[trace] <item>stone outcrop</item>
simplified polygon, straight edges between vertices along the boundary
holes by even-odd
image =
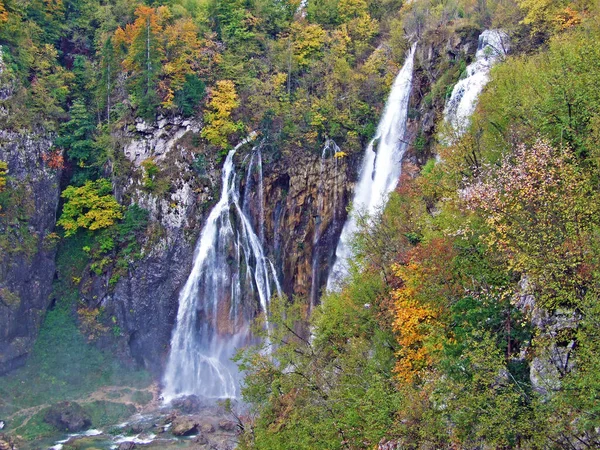
[[[83,297],[91,308],[103,307],[109,317],[115,317],[115,324],[120,328],[119,351],[121,359],[150,370],[157,375],[161,373],[177,312],[179,290],[189,276],[196,241],[204,218],[215,198],[213,192],[218,192],[220,173],[212,155],[200,172],[194,165],[199,151],[194,145],[199,123],[179,119],[167,120],[162,118],[152,126],[138,120],[132,131],[127,132],[119,138],[124,144],[122,156],[126,160],[122,163],[127,169],[122,176],[114,180],[116,196],[126,206],[136,204],[148,211],[150,224],[143,242],[141,259],[129,264],[126,275],[122,276],[114,286],[110,286],[111,271],[100,276],[89,274],[80,284]],[[158,168],[153,186],[145,185],[146,170],[141,163],[150,160]]]
[[[124,164],[129,170],[114,182],[117,198],[125,205],[136,204],[150,212],[150,225],[143,247],[142,258],[128,266],[128,272],[113,287],[109,285],[111,272],[98,276],[91,274],[81,280],[82,294],[90,308],[103,308],[107,317],[115,317],[121,335],[118,339],[120,356],[159,375],[164,365],[177,312],[179,291],[190,273],[196,242],[208,213],[217,199],[221,180],[220,156],[200,146],[199,122],[161,118],[152,125],[139,121],[122,136]],[[344,221],[352,184],[349,180],[357,176],[357,160],[334,157],[334,152],[298,150],[294,156],[275,158],[268,154],[263,154],[263,214],[259,214],[257,183],[252,183],[246,196],[247,167],[252,146],[248,145],[239,149],[235,159],[240,196],[247,201],[255,230],[262,229],[265,253],[274,266],[286,294],[306,296],[311,292],[313,272],[317,275],[316,286],[322,286]],[[151,188],[145,183],[148,160],[157,166],[158,172]]]
[[[548,396],[553,392],[560,390],[562,377],[574,368],[574,362],[572,358],[573,351],[576,345],[576,330],[582,319],[581,313],[571,309],[558,308],[551,312],[539,306],[536,302],[532,287],[529,282],[528,278],[524,276],[519,283],[520,292],[518,294],[515,306],[528,318],[532,326],[536,330],[533,353],[530,364],[530,380],[533,389],[544,396]]]
[[[51,286],[54,275],[55,240],[53,234],[60,191],[59,182],[60,172],[47,167],[44,158],[50,151],[53,141],[42,133],[19,133],[0,130],[0,160],[8,163],[8,187],[4,200],[10,203],[0,214],[0,326],[0,375],[23,364],[35,341],[40,325],[50,301]]]
[[[79,404],[74,402],[61,402],[51,407],[46,413],[44,417],[44,421],[61,431],[67,431],[72,433],[84,430],[91,426],[91,420],[89,416]]]
[[[324,156],[299,151],[292,160],[283,160],[266,166],[264,187],[265,209],[265,239],[267,243],[267,250],[274,263],[275,267],[281,269],[280,276],[285,293],[289,296],[296,295],[309,299],[314,275],[317,291],[325,284],[328,271],[331,264],[339,236],[347,215],[346,208],[351,198],[354,182],[358,174],[358,155],[352,159],[346,157],[336,158],[331,151]],[[317,267],[313,275],[313,263]]]

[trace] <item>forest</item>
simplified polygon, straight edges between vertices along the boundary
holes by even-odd
[[[225,267],[238,267],[238,278],[248,277],[259,256],[230,256],[253,243],[251,233],[234,228],[248,217],[275,278],[268,305],[234,308],[234,292],[225,295],[230,317],[215,311],[215,335],[232,335],[239,317],[253,316],[252,337],[233,357],[241,375],[240,398],[218,403],[234,424],[235,445],[196,440],[189,448],[290,449],[591,449],[600,447],[600,2],[587,0],[0,0],[0,416],[8,426],[0,431],[0,448],[120,448],[71,443],[49,446],[60,430],[47,419],[50,406],[65,400],[81,402],[95,428],[112,426],[158,403],[178,308],[212,208],[229,195],[228,214],[238,240],[223,244]],[[352,209],[352,193],[365,149],[377,134],[387,96],[416,42],[401,176],[389,199],[373,214],[356,209],[358,231],[353,235],[348,275],[335,290],[324,286],[345,218]],[[499,29],[510,43],[494,63],[464,129],[457,129],[444,118],[456,84],[468,77],[482,31]],[[236,193],[226,192],[228,161],[240,169]],[[240,296],[261,291],[257,280],[241,283]],[[80,401],[106,387],[125,394]],[[136,448],[167,448],[166,444],[140,442]],[[198,307],[197,320],[213,317]]]

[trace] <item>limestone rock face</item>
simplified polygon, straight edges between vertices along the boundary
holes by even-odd
[[[138,121],[133,129],[121,136],[123,156],[130,161],[125,172],[114,180],[116,198],[126,206],[136,204],[149,212],[150,226],[142,246],[142,257],[128,266],[126,276],[122,276],[114,286],[109,286],[110,272],[99,276],[89,274],[81,283],[82,295],[90,308],[102,307],[115,321],[120,330],[119,345],[119,356],[134,365],[144,367],[159,376],[165,361],[178,307],[178,293],[189,275],[196,241],[204,219],[219,190],[220,170],[213,156],[207,158],[201,174],[193,165],[199,152],[194,144],[197,138],[198,123],[175,118],[170,120],[162,119],[153,124]],[[152,186],[148,183],[143,161],[152,161],[158,172]]]
[[[529,319],[532,325],[537,331],[535,338],[535,350],[530,365],[530,380],[534,390],[545,396],[561,389],[561,378],[575,367],[571,357],[576,344],[575,331],[582,319],[581,314],[574,310],[559,308],[551,312],[539,306],[536,302],[535,296],[530,293],[534,291],[528,279],[525,275],[519,283],[520,292],[515,306],[521,310]]]
[[[347,215],[346,208],[352,196],[354,182],[358,175],[358,164],[359,156],[352,158],[336,158],[331,154],[319,155],[300,151],[292,158],[266,166],[264,186],[265,210],[264,218],[265,238],[269,255],[276,267],[282,269],[280,277],[284,291],[288,296],[295,295],[306,298],[315,303],[318,292],[325,284],[329,268],[332,264],[337,242]]]
[[[8,187],[12,194],[10,209],[7,207],[0,221],[0,375],[23,364],[37,336],[40,324],[50,301],[51,286],[55,269],[55,250],[53,234],[60,191],[59,182],[60,172],[47,167],[44,161],[52,146],[52,139],[44,133],[22,133],[0,130],[0,160],[8,163]]]
[[[150,225],[140,259],[128,267],[128,273],[113,286],[109,286],[110,272],[99,276],[90,274],[81,281],[82,295],[89,308],[103,308],[107,317],[114,317],[121,334],[118,345],[121,358],[160,375],[168,356],[170,341],[177,314],[179,293],[191,270],[196,243],[207,216],[219,197],[221,178],[221,157],[201,146],[199,135],[200,123],[179,119],[160,119],[154,125],[139,121],[122,135],[123,155],[128,161],[126,173],[114,181],[116,196],[125,205],[136,204],[149,211]],[[262,156],[262,196],[259,192],[258,173],[248,177],[251,144],[239,149],[234,159],[240,200],[251,217],[253,227],[261,237],[266,255],[273,264],[285,293],[310,297],[323,285],[346,214],[346,208],[358,170],[358,158],[334,158],[334,151],[300,149],[292,156],[274,156],[265,150]],[[147,184],[147,161],[157,166],[158,172],[151,188]]]

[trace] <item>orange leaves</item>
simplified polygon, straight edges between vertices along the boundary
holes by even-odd
[[[0,23],[3,23],[8,21],[8,13],[6,10],[2,0],[0,0]]]
[[[579,12],[568,6],[558,14],[555,18],[556,23],[557,23],[560,30],[564,30],[580,24],[582,20],[581,14]]]
[[[135,10],[136,19],[133,24],[129,24],[124,28],[118,28],[115,32],[113,41],[116,50],[121,56],[122,67],[134,77],[142,75],[147,79],[146,90],[150,85],[158,92],[162,106],[167,109],[174,107],[175,93],[183,88],[187,75],[200,76],[218,60],[218,49],[214,49],[214,43],[200,38],[197,26],[190,18],[182,18],[175,20],[169,8],[165,6],[155,8],[141,5]]]
[[[60,149],[56,149],[42,154],[42,159],[48,168],[55,170],[60,170],[64,169],[64,160],[63,151]]]
[[[400,280],[401,286],[391,292],[394,303],[395,315],[393,326],[400,348],[397,353],[398,359],[395,369],[397,376],[402,382],[409,383],[415,381],[422,370],[430,366],[434,361],[436,351],[440,349],[439,338],[444,331],[443,319],[446,307],[457,292],[458,285],[454,282],[452,272],[454,253],[451,241],[439,238],[417,247],[409,253],[409,262],[405,265],[394,265],[394,276]]]

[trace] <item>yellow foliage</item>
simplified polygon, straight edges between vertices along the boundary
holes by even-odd
[[[534,32],[543,31],[553,28],[559,30],[563,30],[579,24],[582,20],[581,13],[586,7],[587,0],[577,2],[577,8],[573,2],[569,4],[563,1],[549,0],[518,0],[519,6],[526,14],[523,20],[524,24],[531,25]]]
[[[425,368],[433,362],[431,348],[425,345],[431,329],[439,325],[441,310],[430,305],[425,304],[418,299],[418,280],[423,278],[422,268],[414,263],[406,266],[395,266],[394,271],[396,276],[406,280],[404,285],[392,292],[395,308],[395,318],[393,326],[397,334],[397,340],[401,347],[397,354],[398,358],[395,371],[399,379],[406,383],[412,382],[421,370]]]
[[[86,335],[89,341],[94,341],[104,333],[108,331],[108,327],[104,326],[100,321],[101,315],[101,310],[98,308],[89,309],[82,306],[77,311],[81,329],[84,335]]]
[[[310,64],[311,60],[322,48],[325,42],[326,34],[325,30],[316,24],[307,24],[298,22],[294,22],[291,27],[293,42],[293,51],[296,62],[300,67],[306,67]]]
[[[422,371],[428,368],[435,362],[446,329],[443,320],[447,316],[446,310],[451,301],[460,291],[452,273],[452,263],[454,252],[451,241],[446,239],[435,239],[425,244],[422,244],[411,251],[408,258],[409,262],[403,265],[398,264],[393,267],[393,273],[400,284],[391,294],[394,305],[394,319],[393,326],[400,348],[397,353],[398,358],[395,369],[398,379],[405,383],[416,381]]]
[[[3,23],[8,21],[8,13],[6,10],[2,0],[0,0],[0,23]]]
[[[343,151],[339,151],[334,154],[334,158],[343,158],[347,156],[347,153]]]
[[[212,144],[222,148],[226,148],[228,144],[227,139],[230,135],[238,131],[239,127],[231,118],[232,111],[239,106],[239,102],[234,83],[230,80],[219,80],[211,91],[211,98],[208,105],[210,109],[204,113],[205,123],[207,123],[200,134]]]
[[[6,162],[0,161],[0,192],[1,192],[5,189],[6,183],[6,175],[8,171],[8,167]]]

